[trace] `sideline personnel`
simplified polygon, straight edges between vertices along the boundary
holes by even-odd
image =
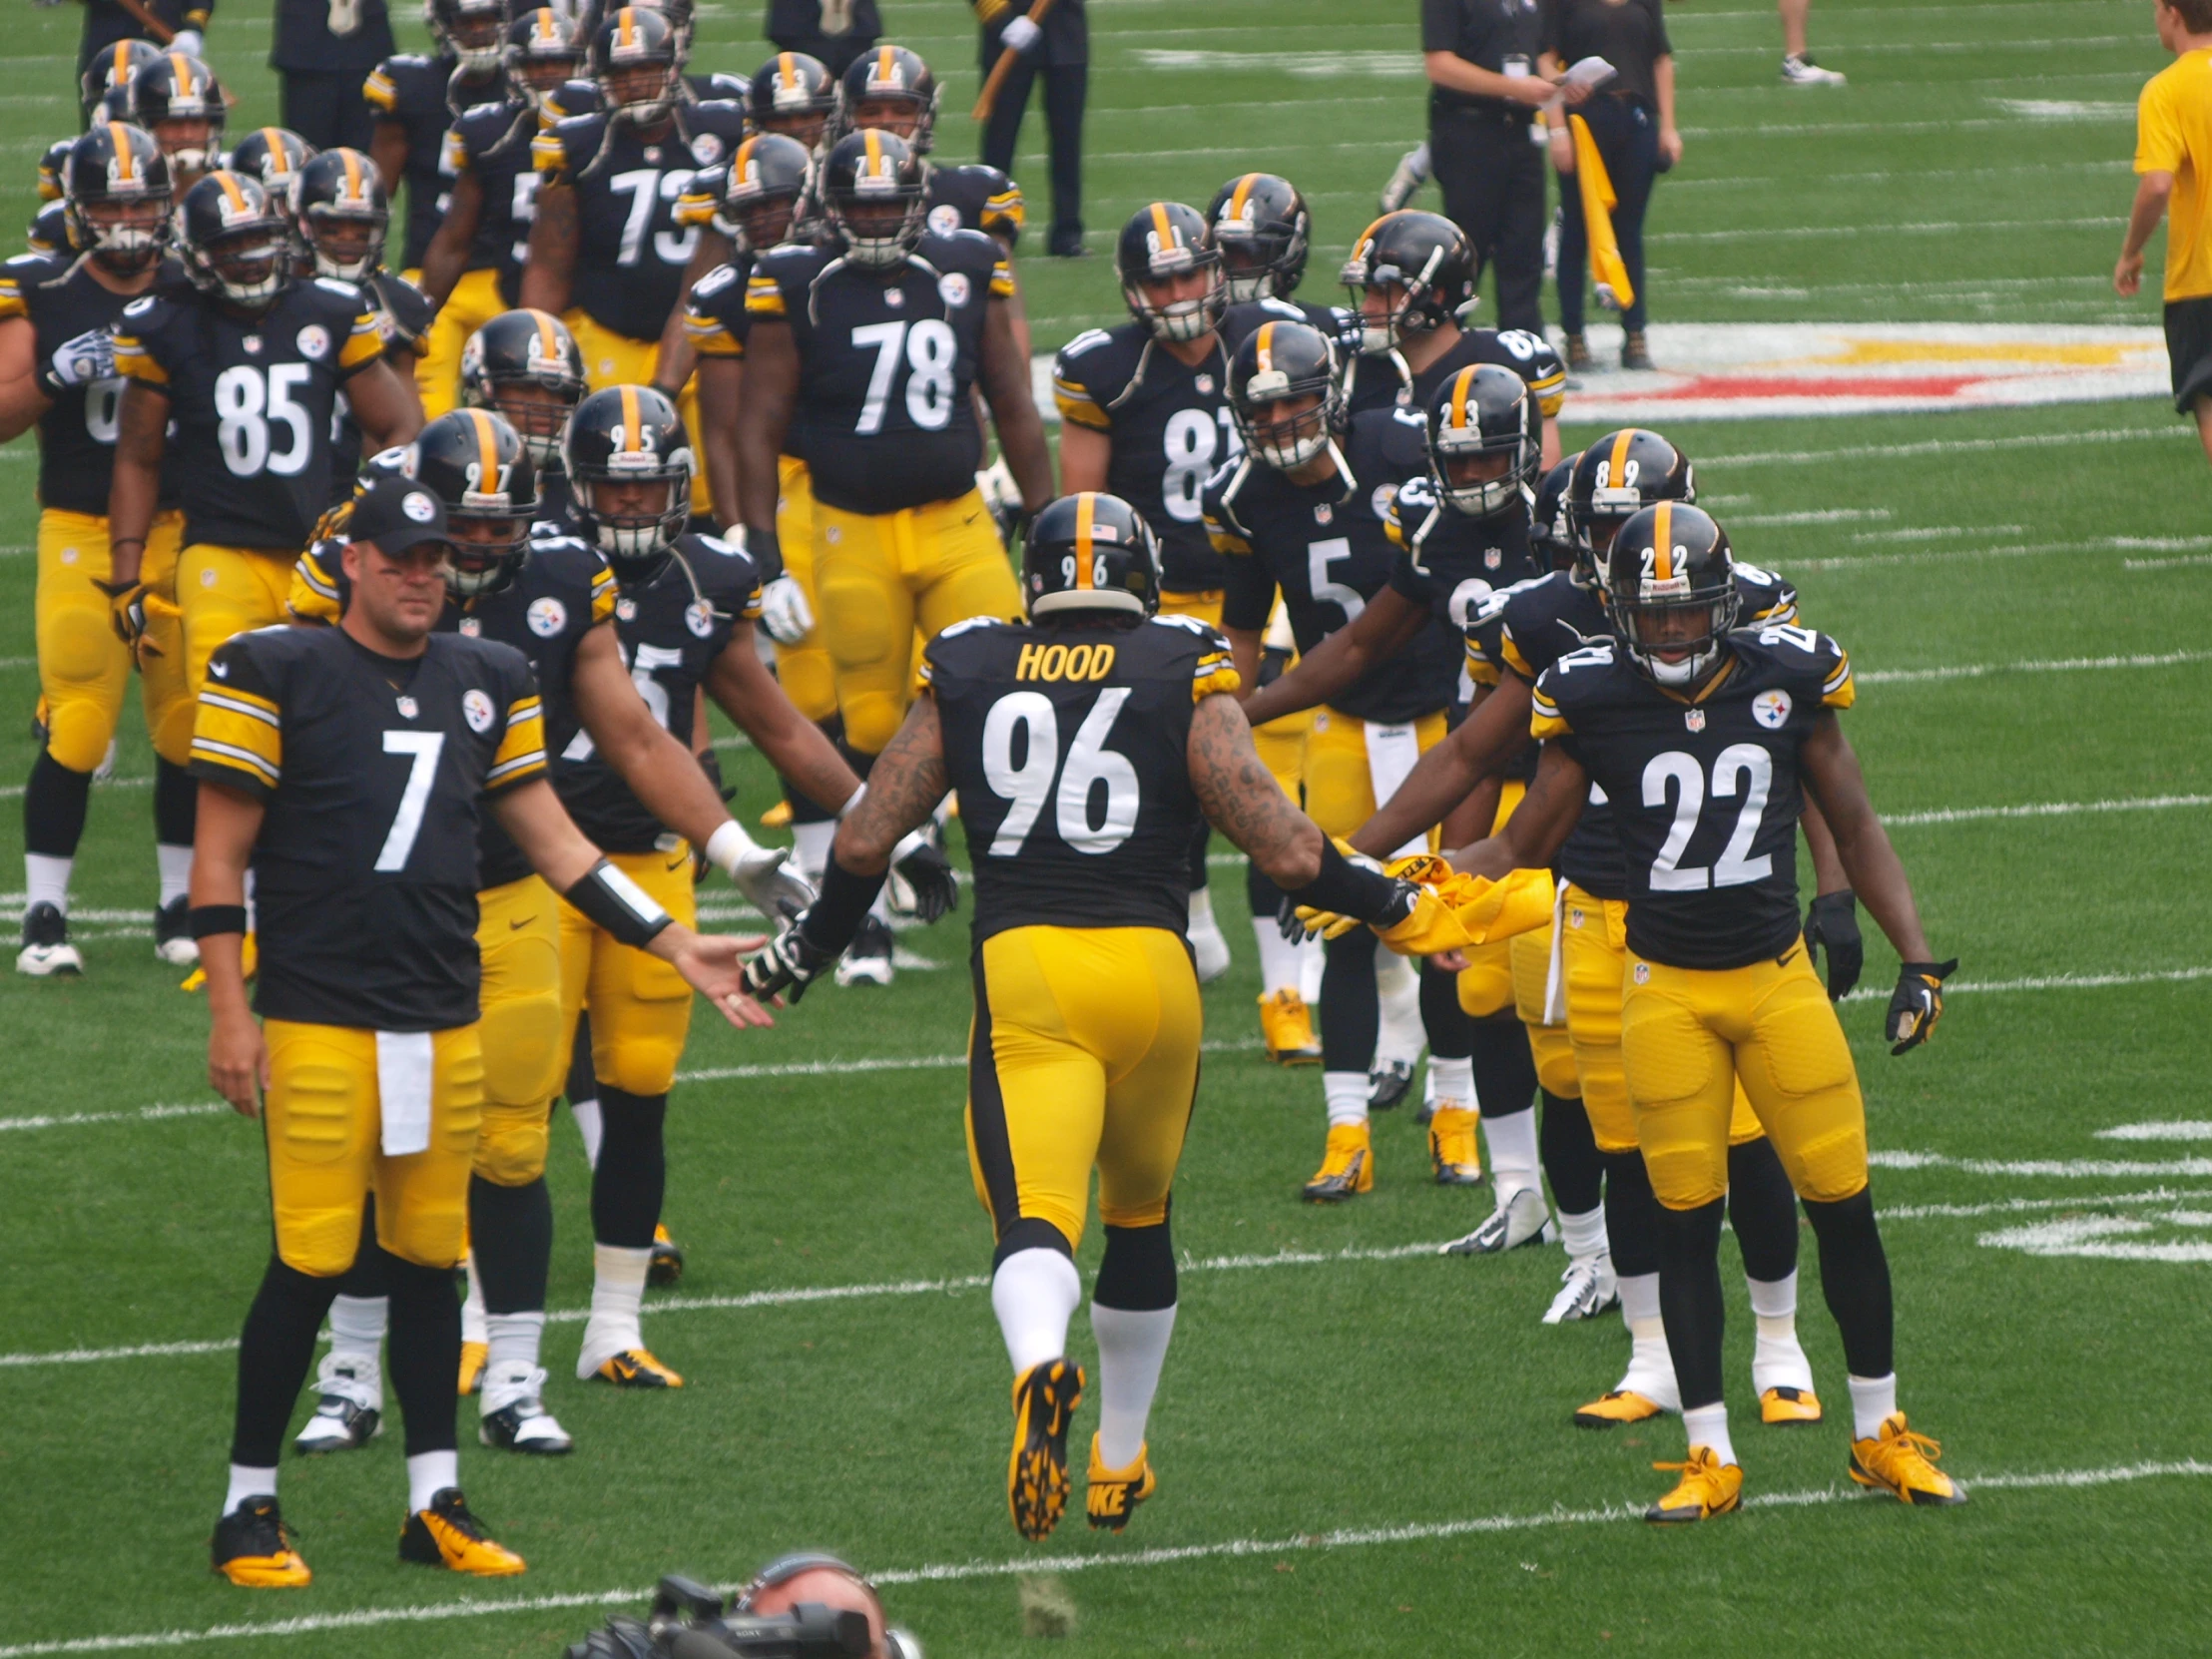
[[[1423,62],[1429,85],[1429,144],[1431,163],[1447,215],[1464,233],[1477,258],[1477,281],[1484,268],[1495,267],[1497,327],[1542,332],[1539,298],[1542,280],[1545,192],[1543,158],[1530,133],[1532,117],[1554,94],[1554,85],[1537,71],[1543,20],[1536,0],[1421,0]]]
[[[1085,0],[1058,0],[1038,23],[1010,0],[971,0],[981,26],[980,69],[986,80],[1007,48],[1019,56],[1001,88],[984,128],[981,160],[1012,178],[1016,146],[1033,81],[1043,75],[1053,213],[1046,251],[1053,258],[1085,258],[1081,213],[1082,127],[1088,80],[1088,32]]]
[[[2212,0],[2159,0],[2155,11],[2159,41],[2177,60],[2147,83],[2140,97],[2135,171],[2141,176],[2112,284],[2119,294],[2131,297],[2139,291],[2145,244],[2172,203],[2164,278],[2164,319],[2176,410],[2195,419],[2208,457],[2212,459],[2212,237],[2207,234],[2207,196],[2212,193]],[[2175,200],[2177,179],[2187,183]]]

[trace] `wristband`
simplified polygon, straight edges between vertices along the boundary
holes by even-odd
[[[1340,915],[1354,916],[1365,922],[1386,919],[1390,901],[1398,889],[1396,882],[1377,868],[1360,866],[1345,858],[1333,841],[1325,836],[1320,869],[1314,881],[1288,892],[1295,904]]]
[[[835,818],[840,823],[858,808],[867,791],[867,784],[863,779],[836,813]]]
[[[727,820],[714,830],[705,844],[703,852],[708,863],[734,876],[740,861],[748,852],[759,850],[758,844],[735,820]]]
[[[747,525],[745,535],[745,550],[754,567],[758,581],[763,587],[787,573],[777,531],[772,527],[765,528]]]
[[[817,898],[802,920],[801,931],[809,944],[831,955],[841,952],[852,940],[885,881],[887,874],[862,875],[850,871],[839,863],[832,848]]]
[[[570,904],[619,942],[634,948],[643,948],[673,921],[672,917],[627,874],[602,855],[585,875],[567,889],[564,895]]]
[[[245,934],[248,930],[248,912],[244,904],[212,904],[191,907],[188,912],[188,927],[196,940],[224,934]]]

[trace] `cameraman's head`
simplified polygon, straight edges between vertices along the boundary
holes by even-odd
[[[763,1617],[789,1613],[805,1603],[820,1603],[835,1611],[859,1611],[867,1617],[870,1637],[869,1659],[897,1659],[885,1640],[886,1620],[882,1605],[871,1585],[852,1566],[831,1555],[815,1552],[798,1552],[779,1557],[767,1564],[741,1594],[737,1610]]]

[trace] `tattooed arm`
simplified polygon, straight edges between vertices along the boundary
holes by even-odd
[[[887,867],[893,849],[905,834],[925,823],[949,789],[939,719],[933,697],[925,690],[910,708],[904,724],[875,762],[858,805],[849,808],[837,830],[832,849],[835,862],[857,875],[880,875]]]
[[[1190,781],[1207,819],[1255,861],[1269,878],[1285,889],[1300,888],[1315,880],[1322,866],[1324,838],[1320,830],[1291,802],[1257,755],[1250,728],[1233,695],[1213,694],[1202,699],[1194,710],[1187,748]]]

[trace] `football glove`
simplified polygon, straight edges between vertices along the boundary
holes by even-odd
[[[1041,27],[1027,15],[1017,15],[1005,25],[1001,32],[1001,41],[1004,47],[1020,54],[1027,55],[1042,37]]]
[[[1810,964],[1818,969],[1820,952],[1825,945],[1829,960],[1827,984],[1831,1001],[1840,1001],[1857,985],[1864,965],[1864,946],[1853,893],[1847,889],[1816,896],[1811,902],[1803,928]]]
[[[1420,855],[1391,863],[1387,872],[1397,879],[1409,880],[1408,867],[1443,866],[1441,876],[1414,886],[1415,901],[1392,924],[1376,924],[1384,945],[1400,955],[1425,957],[1495,941],[1550,925],[1556,891],[1548,870],[1522,868],[1497,881],[1449,870],[1442,859]]]
[[[1359,918],[1299,904],[1287,893],[1279,905],[1277,918],[1280,934],[1291,944],[1300,944],[1310,937],[1318,936],[1325,940],[1333,939],[1362,924]],[[1335,837],[1335,844],[1346,860],[1360,868],[1382,873],[1385,867],[1381,861],[1356,849],[1343,837]]]
[[[1898,983],[1888,1006],[1884,1035],[1892,1042],[1892,1056],[1901,1055],[1929,1039],[1942,1012],[1941,984],[1959,965],[1955,958],[1939,963],[1902,963]]]
[[[88,330],[66,341],[56,349],[42,377],[48,389],[56,392],[115,376],[114,336],[104,327]]]
[[[761,591],[762,624],[778,645],[799,645],[815,627],[815,618],[805,592],[798,580],[786,573],[765,584]]]
[[[791,848],[762,846],[740,832],[728,834],[728,845],[719,847],[714,843],[737,827],[728,824],[710,841],[705,852],[734,882],[763,916],[773,920],[794,915],[815,901],[815,889],[804,877],[786,866]]]
[[[748,994],[762,1002],[782,993],[790,1004],[797,1005],[812,982],[832,967],[839,953],[824,950],[809,941],[802,930],[807,913],[802,910],[779,935],[746,963],[743,980]]]
[[[119,639],[136,652],[140,646],[148,627],[148,600],[151,590],[144,582],[122,583],[94,582],[109,597],[111,624]]]
[[[930,925],[959,907],[958,872],[926,827],[908,832],[891,850],[892,909],[913,916]]]

